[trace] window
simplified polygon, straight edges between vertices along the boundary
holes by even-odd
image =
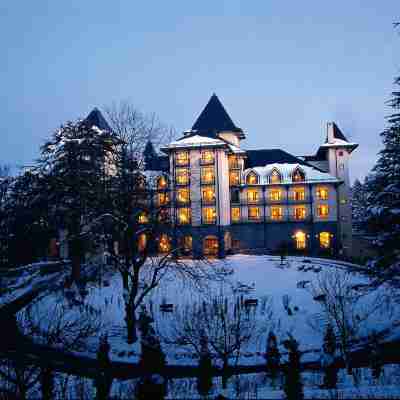
[[[191,253],[193,245],[192,236],[188,235],[181,237],[180,243],[180,247],[181,247],[184,253]]]
[[[148,223],[149,221],[149,219],[146,213],[145,212],[141,212],[138,216],[138,223],[143,224]]]
[[[329,196],[329,193],[328,188],[324,187],[318,187],[316,193],[317,199],[320,200],[327,200]]]
[[[270,177],[270,183],[275,184],[280,183],[281,181],[281,177],[278,171],[274,170],[273,170]]]
[[[178,224],[182,225],[189,224],[191,219],[191,209],[189,208],[178,208],[177,211],[177,220]]]
[[[163,176],[162,176],[158,178],[157,182],[157,186],[158,190],[163,190],[167,188],[167,179]]]
[[[189,183],[189,170],[186,168],[177,168],[176,171],[176,184],[179,185],[188,185]]]
[[[294,208],[294,218],[297,220],[302,220],[306,218],[306,207],[304,206],[298,206]]]
[[[138,250],[139,252],[143,252],[146,248],[147,244],[147,239],[146,234],[143,233],[138,236],[138,240],[137,244]]]
[[[271,207],[271,219],[274,220],[282,220],[283,218],[283,207],[277,207],[273,206],[275,207]]]
[[[159,212],[158,217],[158,221],[162,223],[166,223],[169,222],[169,210],[167,209],[161,209]]]
[[[202,151],[201,156],[201,163],[204,164],[213,164],[214,162],[214,152],[209,150],[205,151]]]
[[[297,231],[294,235],[293,237],[295,242],[295,248],[298,250],[302,250],[306,248],[306,234],[302,231]]]
[[[305,199],[305,188],[301,187],[296,187],[298,188],[293,188],[293,194],[292,192],[293,200],[298,201],[304,201]]]
[[[177,152],[175,157],[176,165],[180,166],[184,166],[188,165],[189,161],[189,153],[186,151],[180,151],[182,152]]]
[[[234,188],[232,189],[231,190],[231,202],[234,203],[239,203],[240,201],[240,193],[239,189],[235,188]]]
[[[328,217],[329,213],[329,209],[328,205],[324,204],[320,205],[318,205],[317,209],[317,213],[318,217],[323,218],[324,218]]]
[[[260,208],[258,207],[249,207],[248,210],[248,218],[251,220],[256,220],[260,219]]]
[[[272,189],[270,192],[270,196],[269,196],[271,201],[280,201],[282,197],[282,191],[279,189]]]
[[[186,188],[181,188],[176,190],[176,198],[177,202],[181,204],[185,204],[189,203],[190,199],[190,190]]]
[[[169,203],[169,194],[167,193],[158,193],[158,205],[161,206],[165,205]]]
[[[249,203],[257,203],[259,200],[259,191],[256,189],[247,189],[247,199]]]
[[[160,238],[159,236],[158,248],[161,253],[166,253],[170,251],[171,249],[171,242],[169,236],[165,234],[161,234]]]
[[[239,164],[239,160],[236,156],[232,155],[229,155],[228,157],[229,169],[238,169],[240,168]]]
[[[215,202],[215,192],[214,187],[202,187],[202,201],[205,203],[210,203]]]
[[[208,236],[204,239],[203,244],[203,253],[206,255],[212,255],[216,256],[218,253],[218,247],[219,249],[218,241],[217,237],[213,236]]]
[[[239,222],[240,220],[240,208],[238,207],[232,207],[231,210],[231,218],[232,222]]]
[[[331,234],[328,232],[320,232],[319,237],[320,248],[326,249],[331,247]]]
[[[201,169],[201,183],[204,184],[214,184],[214,168],[212,167],[204,167],[202,168]]]
[[[215,224],[216,222],[216,208],[214,207],[203,207],[202,210],[202,215],[203,223],[206,224]]]
[[[293,174],[292,177],[292,181],[295,182],[301,182],[305,180],[305,176],[303,172],[299,169],[296,169]]]
[[[240,185],[240,171],[230,171],[229,174],[229,182],[230,186]]]
[[[253,184],[257,184],[258,182],[258,175],[253,172],[251,172],[247,175],[246,179],[246,183],[251,185]]]

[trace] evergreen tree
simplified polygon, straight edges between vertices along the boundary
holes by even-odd
[[[362,231],[364,226],[368,204],[367,198],[367,194],[366,190],[365,185],[356,179],[351,189],[352,213],[353,230],[358,231]]]
[[[267,339],[266,354],[266,364],[267,370],[271,375],[274,378],[277,374],[280,368],[280,361],[281,355],[278,346],[277,339],[273,331],[270,331]]]
[[[301,379],[301,367],[300,362],[301,354],[299,350],[299,345],[297,341],[289,333],[289,339],[284,342],[285,347],[288,351],[288,362],[285,368],[285,379],[283,388],[287,399],[290,400],[302,400],[304,397],[302,380]]]

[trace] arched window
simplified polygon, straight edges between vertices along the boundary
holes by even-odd
[[[165,176],[160,176],[157,180],[157,189],[159,190],[163,190],[167,188],[167,180]]]
[[[219,249],[218,238],[215,236],[206,236],[203,241],[203,251],[204,255],[209,255],[214,256],[218,254],[218,247]]]
[[[251,172],[247,175],[246,179],[246,183],[251,185],[253,184],[257,184],[258,182],[258,175],[256,173],[252,172]]]
[[[281,182],[281,176],[279,172],[275,169],[271,172],[270,179],[270,183],[272,184],[276,184]]]
[[[305,175],[303,171],[299,168],[296,168],[292,175],[292,181],[295,182],[303,182],[305,179]]]
[[[293,238],[295,242],[295,248],[298,250],[302,250],[306,248],[306,244],[307,238],[305,232],[299,230],[294,234]]]

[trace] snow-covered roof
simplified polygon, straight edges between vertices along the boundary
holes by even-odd
[[[226,142],[222,141],[223,140],[197,135],[186,137],[179,140],[171,142],[168,146],[163,147],[162,150],[165,150],[177,148],[203,147],[217,147],[226,146]]]
[[[334,138],[334,139],[321,145],[320,147],[335,147],[339,146],[348,147],[356,147],[359,145],[356,143],[352,142],[348,142],[344,140],[336,138]]]
[[[307,166],[298,164],[280,163],[272,163],[274,164],[269,164],[263,167],[257,167],[246,169],[244,173],[245,178],[253,170],[259,177],[259,184],[269,184],[271,183],[270,179],[272,171],[276,170],[280,174],[281,178],[281,183],[287,184],[289,183],[293,183],[292,178],[293,173],[298,169],[304,173],[305,177],[305,182],[324,182],[328,183],[330,182],[334,183],[340,181],[336,177],[327,173],[322,172],[314,168]]]

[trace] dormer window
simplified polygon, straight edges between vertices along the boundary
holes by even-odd
[[[201,156],[201,162],[203,165],[208,164],[213,164],[214,162],[214,152],[209,150],[204,150],[206,151],[202,151]]]
[[[303,182],[305,180],[305,176],[303,172],[298,167],[294,172],[292,176],[292,181],[295,182]]]
[[[277,170],[273,170],[270,176],[270,180],[271,184],[277,184],[281,182],[281,177],[280,173]]]
[[[184,166],[188,165],[189,161],[189,153],[186,151],[179,151],[181,152],[177,152],[175,157],[176,165],[179,166]]]
[[[257,184],[258,182],[258,175],[256,173],[252,172],[251,172],[247,175],[246,179],[246,183],[250,185]]]

